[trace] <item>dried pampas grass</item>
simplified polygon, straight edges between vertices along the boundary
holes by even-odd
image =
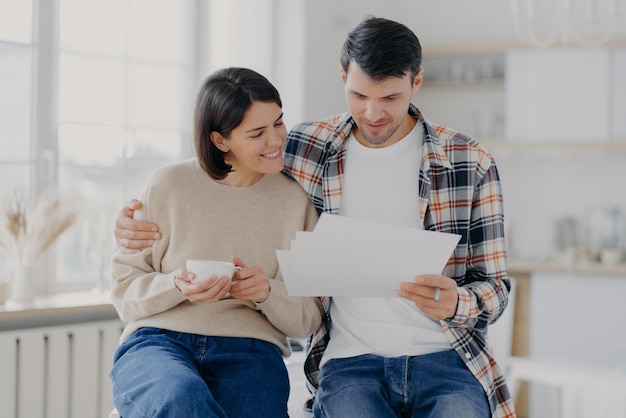
[[[23,266],[27,266],[53,244],[56,239],[76,221],[78,213],[70,202],[63,200],[54,188],[48,188],[41,195],[33,211],[29,211],[25,199],[14,192],[13,198],[5,202],[0,211],[0,249],[8,254],[14,261]]]

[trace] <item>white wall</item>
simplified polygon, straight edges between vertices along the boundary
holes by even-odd
[[[626,151],[616,152],[610,150],[572,149],[560,149],[544,150],[530,148],[526,150],[505,150],[494,148],[493,153],[499,167],[502,180],[505,203],[505,215],[510,227],[509,233],[510,255],[516,258],[542,259],[555,256],[555,224],[558,219],[565,216],[573,216],[580,221],[579,239],[584,242],[591,236],[586,229],[585,221],[589,220],[591,212],[595,208],[616,206],[626,210],[626,198],[622,179],[626,177]]]

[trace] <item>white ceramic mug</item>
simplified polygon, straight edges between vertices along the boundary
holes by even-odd
[[[193,259],[186,261],[186,269],[196,275],[192,283],[196,283],[205,280],[209,277],[216,275],[218,279],[225,275],[232,278],[234,273],[237,268],[233,263],[213,260]]]

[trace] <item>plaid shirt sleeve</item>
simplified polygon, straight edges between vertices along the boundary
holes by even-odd
[[[431,155],[426,155],[422,172],[423,187],[421,191],[423,200],[428,202],[424,220],[425,229],[462,235],[461,239],[447,265],[445,271],[446,275],[456,280],[459,287],[459,302],[455,316],[446,322],[453,327],[483,330],[501,315],[507,304],[510,285],[507,272],[504,226],[503,198],[498,170],[490,154],[480,145],[466,136],[439,126],[433,126],[433,131],[437,136],[437,141],[426,141],[426,147]]]
[[[501,316],[508,303],[510,284],[507,272],[504,227],[503,199],[498,171],[494,160],[484,147],[464,135],[445,127],[425,122],[426,135],[424,160],[421,172],[421,198],[428,202],[424,215],[424,229],[460,234],[461,239],[447,265],[444,275],[453,278],[458,284],[459,300],[455,316],[441,323],[444,330],[453,347],[482,385],[488,397],[493,417],[515,417],[514,407],[503,376],[486,341],[486,328]]]

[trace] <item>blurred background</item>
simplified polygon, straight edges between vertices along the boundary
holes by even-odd
[[[545,322],[554,312],[528,309],[531,277],[575,275],[585,283],[607,279],[619,294],[626,272],[624,257],[626,246],[626,195],[622,184],[626,174],[626,4],[618,0],[508,0],[385,0],[53,0],[0,0],[0,198],[9,199],[17,192],[32,203],[49,185],[55,185],[79,207],[80,218],[33,267],[34,290],[38,296],[108,288],[113,221],[125,200],[139,196],[153,169],[191,156],[192,113],[197,87],[211,71],[226,66],[250,66],[268,77],[281,91],[287,125],[346,111],[337,58],[346,34],[368,14],[395,19],[411,27],[422,41],[426,82],[413,99],[427,119],[460,130],[485,145],[497,160],[504,190],[511,276],[519,277],[522,310],[517,316],[518,354],[559,352],[578,340],[534,345],[530,324],[534,318],[548,329],[564,324]],[[0,280],[8,281],[15,271],[15,262],[0,251]],[[623,357],[626,344],[622,339],[608,341],[612,360]],[[567,312],[579,312],[580,304],[566,305],[577,298],[571,295],[555,303]],[[585,315],[591,324],[565,324],[573,333],[593,326],[602,319]],[[597,342],[578,352],[577,357],[594,356]],[[618,319],[624,312],[617,307],[612,311]],[[585,312],[594,312],[594,306],[585,306]],[[612,333],[609,325],[600,335]]]

